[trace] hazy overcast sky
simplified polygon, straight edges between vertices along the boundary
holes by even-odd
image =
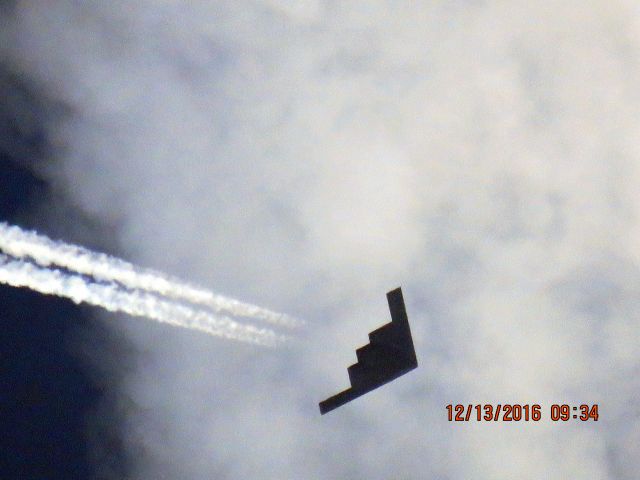
[[[640,188],[640,8],[636,1],[424,1],[164,0],[112,1],[17,1],[2,25],[3,54],[15,69],[66,108],[48,120],[55,161],[47,174],[58,190],[97,222],[116,227],[123,257],[204,284],[213,290],[305,318],[308,323],[295,344],[273,352],[174,329],[152,330],[145,320],[117,323],[140,351],[136,363],[109,386],[127,407],[113,418],[136,466],[131,478],[214,479],[550,479],[613,480],[636,479],[640,470]],[[372,329],[388,321],[385,292],[403,286],[420,366],[409,375],[321,418],[316,402],[348,386],[347,368]],[[448,423],[445,408],[448,403],[542,404],[545,420],[538,423]],[[549,422],[549,404],[599,404],[599,422]]]

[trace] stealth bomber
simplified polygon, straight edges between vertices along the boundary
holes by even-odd
[[[392,321],[368,334],[370,343],[356,350],[358,362],[348,368],[351,387],[319,403],[320,411],[323,415],[401,376],[417,367],[417,359],[409,325],[401,287],[386,293]]]

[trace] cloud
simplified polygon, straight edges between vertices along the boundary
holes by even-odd
[[[12,24],[11,62],[70,106],[72,114],[49,127],[60,148],[61,168],[50,175],[84,211],[118,226],[122,251],[132,259],[247,300],[309,319],[308,339],[298,347],[254,361],[258,353],[171,331],[150,341],[133,324],[129,333],[145,353],[134,375],[115,388],[141,408],[123,419],[122,432],[137,460],[137,476],[244,478],[635,478],[639,446],[631,426],[637,407],[636,288],[639,231],[637,194],[639,43],[636,6],[631,2],[511,2],[452,2],[418,5],[412,2],[184,2],[162,1],[79,3],[59,0],[49,3],[18,1]],[[383,292],[401,284],[405,290],[421,368],[333,416],[319,417],[316,402],[347,384],[344,368],[354,361],[353,348],[366,342],[366,333],[387,319]],[[447,424],[446,403],[501,403],[600,403],[602,419],[594,424]]]

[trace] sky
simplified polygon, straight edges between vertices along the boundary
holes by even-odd
[[[69,327],[68,342],[89,379],[98,376],[103,399],[83,415],[94,476],[101,478],[497,479],[633,479],[640,468],[639,206],[640,10],[633,1],[506,2],[263,1],[30,1],[5,2],[0,33],[2,67],[11,80],[6,99],[22,137],[39,141],[3,140],[4,160],[44,181],[50,194],[12,220],[56,237],[100,249],[234,297],[293,315],[308,322],[291,344],[271,351],[89,309],[81,312],[93,318]],[[317,402],[349,386],[346,367],[355,361],[354,349],[368,342],[366,333],[388,321],[385,292],[402,285],[420,368],[328,415],[319,416]],[[454,404],[542,404],[542,422],[447,422],[445,405]],[[550,404],[599,404],[599,422],[550,422]],[[123,451],[110,457],[95,428],[105,422]]]

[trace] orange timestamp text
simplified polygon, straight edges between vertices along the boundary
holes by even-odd
[[[446,408],[448,421],[452,422],[477,421],[497,422],[528,421],[538,422],[543,418],[543,407],[539,404],[466,404],[448,404]],[[549,418],[553,421],[561,421],[565,422],[573,419],[583,421],[598,421],[598,404],[589,405],[585,404],[573,406],[569,404],[552,404],[549,409]]]

